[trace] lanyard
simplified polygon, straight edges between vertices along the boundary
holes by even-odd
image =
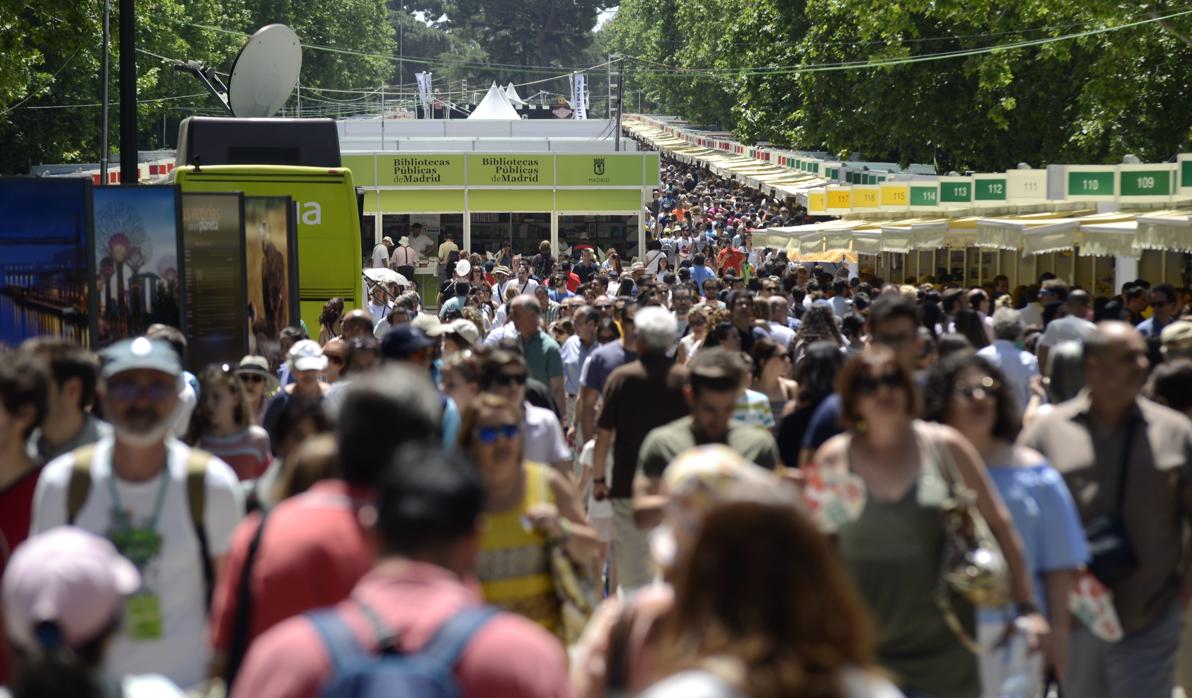
[[[163,510],[165,496],[171,479],[168,464],[169,456],[167,452],[167,463],[161,474],[162,482],[159,488],[153,516],[147,528],[155,533]],[[116,517],[126,532],[134,528],[125,513],[115,484],[116,476],[114,466],[108,479],[109,492],[113,502]]]

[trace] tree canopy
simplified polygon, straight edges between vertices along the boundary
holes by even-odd
[[[1175,13],[1163,0],[1124,3],[1107,0],[1048,0],[939,2],[931,0],[625,0],[606,30],[612,50],[629,55],[627,89],[640,90],[654,109],[734,131],[741,140],[842,153],[858,152],[873,160],[934,162],[943,170],[1001,170],[1024,161],[1036,166],[1054,162],[1113,163],[1129,152],[1151,161],[1163,161],[1190,146],[1192,94],[1179,69],[1192,57],[1192,14],[1151,21]],[[848,70],[824,70],[840,63],[903,60],[913,62]],[[1113,31],[1090,33],[1139,21],[1148,23]],[[949,52],[972,54],[939,60],[934,57]]]

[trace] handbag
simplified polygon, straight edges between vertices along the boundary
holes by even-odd
[[[1106,514],[1094,518],[1086,524],[1085,531],[1090,553],[1090,561],[1087,566],[1090,572],[1107,587],[1111,588],[1132,574],[1138,566],[1136,553],[1122,520],[1126,495],[1128,466],[1137,424],[1137,419],[1131,419],[1127,430],[1118,477],[1116,506],[1113,514]]]
[[[1001,608],[1010,602],[1009,568],[1000,547],[976,505],[976,493],[964,483],[947,446],[932,439],[932,446],[941,464],[941,474],[948,486],[949,493],[942,506],[944,537],[940,575],[935,594],[937,604],[946,624],[964,647],[974,654],[983,654],[987,651],[970,636],[952,607],[952,594],[959,595],[977,608]]]
[[[548,547],[549,566],[554,590],[560,605],[561,624],[559,628],[559,636],[568,646],[576,643],[580,638],[597,604],[593,585],[591,579],[567,554],[561,543],[550,543]]]
[[[986,521],[976,506],[976,493],[964,483],[946,445],[935,442],[934,446],[943,465],[942,473],[949,486],[949,495],[943,506],[945,538],[941,577],[948,587],[965,598],[977,608],[1000,608],[1010,603],[1009,568],[1001,549]]]

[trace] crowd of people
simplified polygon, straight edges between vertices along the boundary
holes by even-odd
[[[806,222],[806,213],[695,168],[664,160],[663,183],[647,206],[648,242],[637,252],[580,248],[556,257],[547,241],[533,254],[470,252],[422,232],[378,245],[369,262],[411,279],[419,254],[436,255],[444,272],[434,304],[400,282],[373,284],[365,309],[329,300],[316,328],[287,327],[272,354],[237,357],[190,373],[184,335],[165,325],[95,352],[55,337],[35,338],[0,355],[0,562],[4,564],[0,685],[15,698],[210,695],[252,698],[367,695],[936,698],[1037,697],[1055,683],[1070,697],[1168,696],[1192,680],[1192,641],[1182,635],[1192,589],[1187,543],[1192,510],[1192,322],[1188,291],[1138,280],[1104,300],[1051,275],[1011,292],[1006,279],[968,289],[946,276],[894,284],[752,246],[753,229]],[[1080,599],[1102,602],[1096,615],[1081,611]]]

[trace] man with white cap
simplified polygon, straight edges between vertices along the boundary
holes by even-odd
[[[4,631],[17,659],[17,672],[13,687],[20,695],[22,686],[35,686],[45,695],[99,695],[154,696],[160,698],[182,698],[183,693],[164,677],[153,675],[121,675],[100,666],[111,637],[119,626],[125,608],[124,597],[134,594],[143,585],[139,571],[106,540],[75,527],[59,527],[29,539],[16,550],[3,578]]]
[[[207,607],[215,575],[244,507],[236,475],[225,463],[170,437],[171,416],[177,404],[181,367],[176,354],[166,342],[140,337],[116,343],[104,352],[102,403],[115,435],[55,459],[43,471],[35,493],[31,530],[34,535],[66,523],[108,537],[140,572],[143,581],[128,603],[122,626],[116,634],[107,657],[107,670],[118,675],[158,671],[185,688],[202,682],[210,652],[206,639]]]
[[[410,246],[410,242],[408,236],[400,236],[397,247],[393,250],[389,262],[389,267],[410,281],[414,280],[414,273],[417,257],[417,252]]]
[[[386,268],[391,253],[394,247],[392,237],[384,236],[380,243],[375,246],[372,255],[372,268]]]

